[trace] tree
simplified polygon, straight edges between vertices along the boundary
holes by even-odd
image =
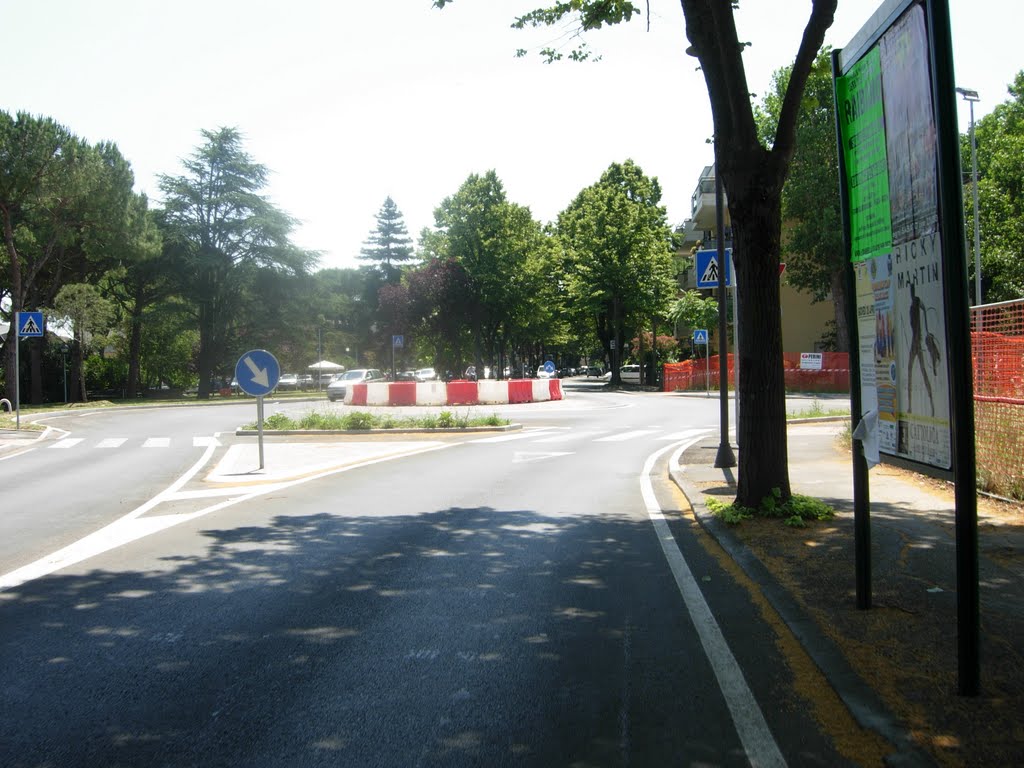
[[[1024,71],[1018,73],[1008,89],[1011,98],[999,105],[975,125],[979,180],[978,185],[982,258],[983,300],[988,303],[1024,298],[1024,153]],[[973,194],[964,192],[968,241],[973,243]],[[969,136],[964,136],[961,143],[964,169],[971,169]]]
[[[830,300],[833,304],[836,345],[839,352],[849,349],[844,247],[839,192],[839,179],[830,48],[825,48],[816,58],[805,89],[796,130],[796,148],[782,193],[783,238],[789,281],[796,288],[809,292],[815,302]],[[756,114],[761,138],[768,147],[772,145],[792,67],[788,66],[775,71],[770,91]]]
[[[532,219],[529,209],[509,202],[494,170],[482,175],[471,174],[455,195],[445,199],[435,212],[435,224],[443,238],[432,242],[431,247],[440,249],[442,255],[455,259],[464,270],[469,290],[465,298],[474,344],[474,364],[482,371],[485,362],[491,362],[502,327],[508,324],[510,315],[519,304],[523,277],[530,272],[525,267],[542,246],[543,237],[540,225]]]
[[[781,192],[795,148],[795,134],[802,94],[816,56],[833,21],[838,0],[811,0],[811,8],[782,103],[771,149],[760,142],[742,59],[744,46],[737,36],[734,14],[736,3],[723,0],[681,0],[690,52],[697,57],[707,85],[713,115],[716,163],[728,197],[733,230],[739,313],[740,382],[739,467],[736,503],[755,508],[776,489],[783,502],[792,496],[788,472],[784,377],[781,335],[781,315],[778,271],[781,247]],[[629,0],[571,0],[523,16],[516,22],[525,26],[560,25],[565,17],[576,18],[582,31],[630,21],[641,10]],[[586,58],[586,52],[577,48],[569,58]],[[433,0],[436,7],[442,8],[452,0]],[[541,54],[553,59],[550,49]]]
[[[401,213],[392,198],[388,195],[376,217],[377,227],[370,235],[360,254],[361,259],[374,262],[379,266],[387,282],[396,283],[401,276],[401,266],[414,259],[414,251]]]
[[[54,300],[53,313],[56,317],[66,320],[71,325],[74,343],[72,374],[73,387],[69,392],[69,399],[73,401],[87,402],[85,372],[83,363],[92,337],[98,332],[107,332],[114,316],[113,307],[110,302],[103,298],[99,289],[95,286],[87,284],[69,284],[62,287]]]
[[[620,355],[625,341],[639,335],[647,318],[663,314],[674,291],[671,233],[666,221],[666,210],[660,205],[661,191],[657,178],[648,178],[632,160],[621,163],[612,163],[597,183],[581,191],[567,209],[558,215],[557,230],[568,256],[567,280],[571,302],[583,307],[597,325],[597,334],[612,360],[612,384],[619,384]]]
[[[289,275],[305,274],[315,260],[315,255],[297,248],[288,240],[295,221],[258,194],[267,181],[267,170],[243,151],[241,135],[235,128],[221,128],[214,131],[202,130],[204,142],[183,165],[187,174],[175,177],[163,175],[158,179],[164,200],[165,237],[179,265],[183,294],[195,305],[200,339],[198,397],[206,398],[211,394],[213,374],[226,362],[231,330],[244,305],[246,295],[243,290],[260,270]]]
[[[717,297],[704,297],[699,290],[690,290],[685,292],[673,302],[668,311],[668,318],[677,325],[681,325],[692,330],[697,329],[707,330],[709,335],[713,336],[717,331],[719,314]],[[704,345],[706,354],[709,345]]]

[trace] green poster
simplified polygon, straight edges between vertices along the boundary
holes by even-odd
[[[892,251],[892,232],[885,125],[883,108],[880,52],[876,46],[851,68],[850,73],[837,79],[837,89],[840,131],[844,156],[849,203],[851,260],[857,263]]]

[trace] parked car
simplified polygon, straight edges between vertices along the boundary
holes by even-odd
[[[345,398],[349,385],[359,383],[367,383],[382,382],[387,380],[385,375],[380,369],[352,369],[342,374],[327,386],[327,397],[332,402]]]
[[[300,374],[298,377],[298,388],[302,390],[307,390],[315,387],[316,383],[312,375],[308,374]]]
[[[586,377],[601,377],[602,373],[600,367],[591,365],[592,366],[586,366],[584,370]]]
[[[640,384],[640,364],[628,364],[630,365],[625,365],[620,368],[620,378],[623,383]]]
[[[543,366],[538,367],[536,371],[536,378],[541,379],[549,379],[554,377],[554,373],[549,371]]]
[[[418,381],[417,372],[412,370],[408,370],[404,371],[397,371],[395,375],[395,381]]]
[[[279,377],[276,389],[283,391],[289,391],[298,390],[299,386],[299,379],[298,374],[292,373],[285,373]]]
[[[416,380],[422,382],[437,380],[437,374],[434,368],[430,367],[418,369],[415,373]]]

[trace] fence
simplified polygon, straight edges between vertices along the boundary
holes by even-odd
[[[971,308],[972,354],[974,384],[976,451],[979,487],[990,492],[1017,499],[1024,499],[1024,299]]]
[[[971,308],[972,361],[973,365],[976,449],[979,488],[989,492],[1015,499],[1024,499],[1024,299]],[[800,353],[784,353],[785,384],[787,391],[806,392],[849,392],[850,385],[848,357],[845,353],[827,353],[823,354],[821,370],[800,369]],[[664,365],[663,391],[717,391],[719,386],[719,365],[717,356],[711,356],[707,369],[704,359]],[[735,385],[732,355],[728,359],[729,386]]]
[[[825,352],[822,356],[822,369],[800,369],[800,353],[783,353],[785,385],[787,391],[814,393],[841,393],[850,391],[849,376],[849,362],[847,353]],[[664,364],[663,391],[703,391],[707,389],[718,390],[720,378],[718,355],[710,357],[707,368],[704,360],[688,360],[680,363]],[[727,359],[729,386],[735,386],[733,356],[729,355]]]

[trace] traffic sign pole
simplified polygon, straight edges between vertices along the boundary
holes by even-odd
[[[263,441],[264,433],[263,434],[264,422],[263,396],[256,397],[257,403],[258,454],[259,458],[259,470],[264,469],[264,445]]]

